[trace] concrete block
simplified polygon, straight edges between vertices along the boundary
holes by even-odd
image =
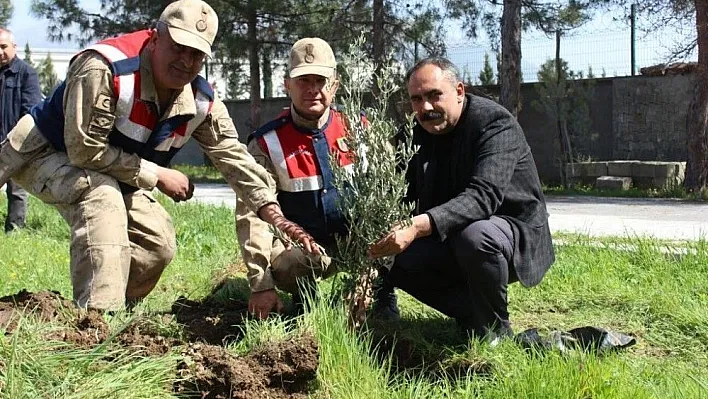
[[[682,185],[684,179],[683,175],[682,177],[675,176],[673,177],[656,177],[652,179],[651,185],[653,188],[666,189],[670,189],[678,187]]]
[[[631,176],[634,178],[653,178],[655,175],[655,169],[654,162],[638,162],[632,164],[632,171]]]
[[[678,162],[678,167],[677,176],[679,179],[682,184],[685,178],[686,168],[686,162]]]
[[[654,177],[667,178],[676,176],[678,172],[678,167],[677,163],[673,162],[651,162],[654,169]]]
[[[595,186],[597,189],[620,190],[627,190],[631,187],[632,183],[632,178],[625,176],[601,176],[596,179]]]
[[[611,161],[607,163],[608,171],[607,175],[613,176],[626,177],[632,177],[632,165],[640,161],[634,161]]]
[[[596,178],[600,176],[609,175],[608,168],[608,162],[588,162],[583,164],[585,175],[589,177]]]
[[[648,189],[655,188],[654,185],[654,177],[647,177],[633,176],[632,179],[632,186],[638,188]]]
[[[652,179],[652,183],[651,184],[652,188],[662,189],[666,189],[671,188],[674,183],[674,179],[665,177],[656,177]]]

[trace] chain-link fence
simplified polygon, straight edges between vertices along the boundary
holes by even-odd
[[[590,71],[597,77],[632,76],[632,37],[630,28],[613,27],[613,28],[562,34],[560,40],[560,57],[567,62],[571,71],[582,71],[585,77]],[[684,57],[672,57],[678,48],[686,45],[691,39],[689,33],[663,31],[646,33],[637,32],[634,41],[635,71],[638,75],[641,68],[671,61],[695,61],[697,57],[695,51]],[[480,84],[480,72],[484,67],[485,54],[487,54],[496,80],[498,68],[497,55],[488,44],[462,40],[447,43],[447,55],[460,69],[465,81],[475,84]],[[556,35],[549,36],[539,33],[523,33],[521,45],[522,57],[521,66],[524,83],[538,81],[537,74],[542,64],[556,57]]]

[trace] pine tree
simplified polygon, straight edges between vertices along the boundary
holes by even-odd
[[[41,89],[44,94],[48,95],[60,82],[56,73],[54,69],[51,54],[52,53],[48,53],[46,58],[39,63],[37,70]]]
[[[479,78],[481,85],[493,85],[497,83],[494,77],[494,72],[491,66],[489,55],[485,52],[483,69],[480,71]]]
[[[28,43],[27,41],[24,50],[24,61],[29,65],[34,68],[36,68],[36,66],[32,60],[32,53]]]
[[[13,4],[12,4],[11,0],[0,0],[0,26],[7,26],[12,18],[14,10]]]
[[[538,110],[545,113],[551,118],[557,121],[559,132],[559,146],[561,150],[561,155],[559,163],[561,182],[565,187],[569,187],[572,182],[568,177],[566,171],[568,167],[573,168],[574,158],[578,154],[573,151],[573,137],[588,137],[591,133],[591,124],[590,107],[594,83],[592,79],[583,79],[582,71],[577,72],[570,70],[567,62],[562,59],[557,60],[550,59],[543,64],[537,74],[538,82],[535,86],[539,98],[531,103]],[[590,69],[589,74],[594,74]]]

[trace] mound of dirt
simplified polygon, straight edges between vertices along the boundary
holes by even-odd
[[[58,292],[52,291],[46,291],[34,294],[23,290],[14,295],[8,296],[0,298],[0,328],[5,328],[8,333],[12,333],[17,326],[18,316],[22,313],[31,313],[37,315],[42,321],[50,321],[62,317],[66,315],[66,310],[69,310],[69,315],[74,307],[72,301],[64,299]]]
[[[183,359],[176,367],[177,381],[173,387],[176,394],[206,398],[306,398],[315,379],[318,365],[318,348],[313,338],[307,335],[280,342],[269,343],[242,357],[233,354],[220,345],[241,338],[240,325],[246,316],[246,304],[235,301],[224,305],[207,300],[199,302],[181,298],[172,307],[172,313],[163,314],[163,319],[175,318],[183,327],[185,340],[161,335],[151,323],[143,319],[138,319],[119,332],[110,343],[145,356],[160,356],[172,351],[180,350]],[[63,298],[57,292],[42,292],[34,294],[23,290],[16,295],[0,298],[0,328],[5,328],[5,334],[12,334],[16,329],[19,318],[24,314],[32,314],[45,321],[53,321],[64,328],[51,330],[46,339],[63,341],[79,348],[90,348],[104,343],[111,338],[111,331],[103,313],[95,310],[78,310],[74,308],[72,302]]]
[[[172,312],[176,317],[178,322],[183,325],[184,330],[190,341],[201,341],[216,345],[232,342],[240,339],[242,332],[239,327],[248,315],[247,308],[247,303],[233,300],[225,304],[212,301],[208,299],[202,302],[194,301],[181,297],[172,305]]]
[[[196,392],[200,393],[202,398],[305,398],[310,384],[315,378],[318,365],[318,354],[317,347],[312,337],[306,336],[285,341],[269,344],[244,357],[239,357],[218,346],[198,344],[190,344],[182,354],[191,362],[183,362],[178,367],[185,382],[176,384],[175,391],[187,393]]]

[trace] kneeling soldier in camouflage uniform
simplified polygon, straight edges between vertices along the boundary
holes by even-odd
[[[355,157],[346,144],[347,129],[345,116],[330,106],[339,85],[334,54],[328,43],[318,38],[305,38],[296,42],[291,49],[288,72],[285,85],[292,102],[291,107],[285,110],[276,118],[255,131],[249,138],[248,149],[255,159],[269,171],[277,185],[277,195],[285,216],[302,226],[325,250],[323,255],[311,254],[296,247],[286,248],[288,244],[273,236],[266,224],[241,201],[237,205],[237,231],[243,257],[247,267],[251,291],[248,309],[257,317],[264,318],[273,311],[281,311],[283,306],[275,289],[277,287],[292,294],[297,311],[302,310],[303,288],[309,296],[315,294],[314,277],[330,277],[335,271],[329,256],[337,253],[335,235],[347,235],[348,229],[344,216],[338,206],[339,193],[333,184],[333,172],[330,165],[330,157],[336,157],[336,167],[351,168]],[[380,291],[377,300],[385,296],[392,317],[399,317],[392,286],[388,290]]]
[[[154,29],[139,31],[99,42],[76,55],[71,62],[66,80],[42,103],[33,108],[11,131],[0,156],[0,180],[12,177],[35,196],[57,208],[71,228],[71,277],[75,301],[79,307],[112,310],[143,298],[152,291],[175,252],[175,231],[170,217],[150,193],[154,187],[178,202],[191,199],[194,187],[185,175],[166,166],[190,137],[194,137],[243,202],[260,217],[284,231],[292,239],[308,245],[311,239],[301,228],[283,217],[274,195],[274,183],[265,169],[257,164],[241,143],[224,104],[215,96],[211,87],[198,73],[206,56],[211,55],[211,47],[217,31],[218,19],[213,9],[202,0],[179,0],[166,7]]]

